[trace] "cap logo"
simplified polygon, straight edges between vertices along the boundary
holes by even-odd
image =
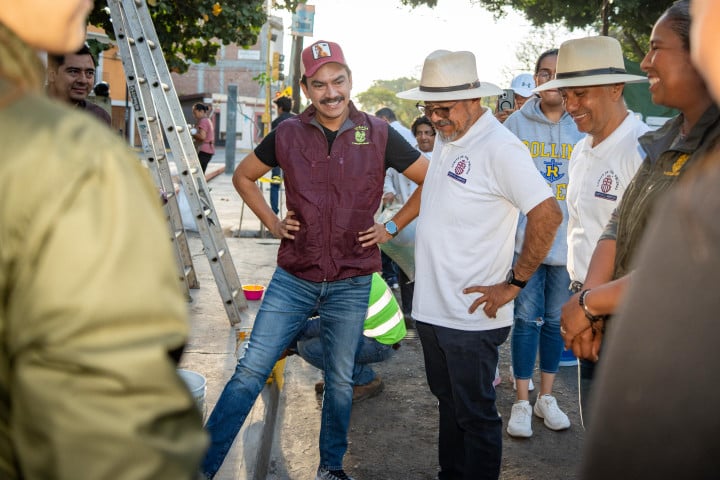
[[[313,44],[312,48],[312,52],[314,60],[318,60],[319,58],[332,56],[332,53],[329,44],[324,42]]]

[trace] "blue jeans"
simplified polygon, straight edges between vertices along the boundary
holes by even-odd
[[[270,202],[271,208],[275,214],[279,214],[279,200],[280,184],[272,183],[270,185]],[[282,175],[282,171],[280,167],[273,167],[271,171],[271,177],[278,177]]]
[[[547,373],[557,373],[564,344],[560,332],[560,317],[562,305],[570,298],[569,284],[570,280],[566,267],[541,264],[515,300],[513,331],[511,341],[511,351],[514,376],[518,379],[531,379],[539,347],[541,371]]]
[[[359,348],[356,358],[352,377],[354,385],[366,385],[376,378],[376,374],[368,364],[384,361],[391,357],[394,351],[391,345],[382,344],[371,338],[361,336]],[[298,354],[306,361],[320,370],[324,372],[324,350],[323,343],[320,337],[321,331],[321,318],[311,318],[298,338],[297,345]]]
[[[441,327],[417,321],[416,328],[422,343],[427,379],[431,392],[439,399],[439,438],[438,442],[440,471],[437,477],[441,480],[497,480],[500,473],[502,450],[502,421],[496,409],[496,395],[493,381],[499,356],[498,347],[508,338],[510,327],[484,331],[466,331]]]
[[[352,404],[353,387],[352,377],[356,354],[368,305],[371,275],[361,276],[330,282],[311,282],[300,279],[278,267],[270,282],[253,327],[246,352],[239,360],[233,375],[226,385],[206,425],[211,437],[211,444],[202,465],[203,471],[210,478],[217,472],[280,355],[301,330],[312,313],[318,311],[321,317],[321,337],[324,347],[325,382],[320,433],[320,466],[333,470],[343,468],[342,461],[347,448],[347,436]]]

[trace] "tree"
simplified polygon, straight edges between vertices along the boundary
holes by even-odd
[[[166,61],[170,70],[179,73],[187,71],[190,62],[214,64],[221,45],[236,44],[240,46],[251,46],[255,44],[259,33],[267,18],[263,0],[249,0],[234,2],[219,2],[215,0],[149,0],[148,5]],[[101,27],[114,39],[114,33],[109,12],[105,2],[101,1],[95,3],[88,22]]]
[[[392,109],[400,122],[409,127],[416,117],[420,115],[415,105],[415,101],[400,99],[396,97],[396,93],[410,89],[418,86],[418,80],[404,77],[392,80],[376,80],[369,89],[357,95],[358,101],[362,110],[373,113],[383,107],[387,107]]]
[[[652,26],[664,11],[672,4],[674,0],[590,0],[586,1],[568,0],[468,0],[473,3],[481,5],[498,17],[504,16],[509,8],[522,12],[534,26],[540,27],[547,25],[560,24],[571,30],[578,28],[594,27],[598,31],[606,31],[617,38],[623,45],[625,55],[631,60],[640,61],[647,51]],[[438,0],[400,0],[403,4],[415,7],[423,5],[434,7]]]

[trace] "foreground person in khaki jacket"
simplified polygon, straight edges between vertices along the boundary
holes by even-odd
[[[4,479],[192,479],[206,444],[199,413],[175,368],[188,334],[185,301],[178,285],[158,195],[136,158],[109,129],[85,114],[45,98],[42,89],[42,66],[34,49],[60,53],[76,50],[83,42],[85,18],[92,3],[82,0],[0,0],[0,279],[0,477]]]

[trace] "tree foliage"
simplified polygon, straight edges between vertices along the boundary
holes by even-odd
[[[259,33],[267,18],[263,0],[245,0],[232,2],[211,0],[149,0],[148,5],[165,58],[171,71],[182,73],[187,71],[190,62],[214,64],[221,45],[236,44],[240,46],[251,46],[255,44]],[[109,13],[104,1],[97,1],[88,22],[104,29],[114,39],[114,33]]]
[[[392,109],[400,122],[409,127],[416,117],[420,115],[415,105],[416,101],[404,100],[396,97],[396,93],[410,89],[418,86],[418,80],[405,77],[392,80],[376,80],[369,89],[358,94],[357,97],[360,109],[372,114],[381,108],[387,107]]]
[[[663,12],[672,4],[674,0],[588,0],[584,1],[570,0],[467,0],[473,3],[483,6],[497,17],[505,15],[509,8],[524,14],[535,27],[559,24],[571,30],[591,27],[601,33],[604,19],[605,19],[611,35],[617,38],[623,44],[625,55],[638,62],[647,52],[649,36],[653,25]],[[403,4],[415,7],[423,5],[432,7],[437,4],[437,0],[401,0]],[[606,15],[604,18],[604,6]]]

